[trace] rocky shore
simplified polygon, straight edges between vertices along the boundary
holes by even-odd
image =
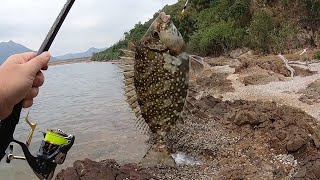
[[[203,73],[194,78],[192,82],[198,94],[189,100],[196,106],[191,109],[191,113],[183,123],[178,123],[176,127],[167,138],[168,145],[173,152],[183,152],[201,162],[193,165],[181,164],[176,168],[158,167],[144,169],[135,164],[119,164],[113,160],[105,160],[97,163],[88,159],[75,162],[73,166],[59,172],[56,177],[57,180],[82,180],[86,179],[109,180],[132,179],[132,180],[155,179],[162,180],[166,179],[183,180],[197,179],[201,180],[229,179],[309,179],[313,180],[320,179],[320,82],[320,62],[315,62],[306,66],[302,64],[306,62],[294,59],[298,63],[289,65],[295,70],[295,76],[290,78],[290,72],[278,56],[256,56],[249,52],[243,52],[229,57],[205,58],[206,68]],[[286,55],[290,62],[296,55]]]

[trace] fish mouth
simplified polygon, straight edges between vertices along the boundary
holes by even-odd
[[[159,15],[161,20],[165,23],[169,23],[171,19],[171,16],[170,15],[166,15],[165,12],[161,12]]]

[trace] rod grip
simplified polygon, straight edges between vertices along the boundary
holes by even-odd
[[[0,121],[0,161],[2,160],[6,153],[7,148],[12,141],[13,139],[13,134],[15,130],[16,125],[19,123],[20,116],[22,108],[22,102],[21,102],[16,105],[15,105],[11,114],[6,118]]]

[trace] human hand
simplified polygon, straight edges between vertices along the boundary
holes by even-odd
[[[15,105],[22,101],[22,106],[25,108],[31,107],[33,103],[33,99],[37,96],[39,91],[39,87],[43,85],[44,81],[44,76],[41,70],[46,70],[48,67],[48,63],[51,56],[47,51],[38,56],[32,52],[28,53],[17,54],[9,57],[0,67],[0,120],[4,119],[10,115]]]

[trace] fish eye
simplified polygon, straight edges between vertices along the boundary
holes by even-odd
[[[153,31],[151,34],[153,38],[159,38],[159,33],[157,31]]]

